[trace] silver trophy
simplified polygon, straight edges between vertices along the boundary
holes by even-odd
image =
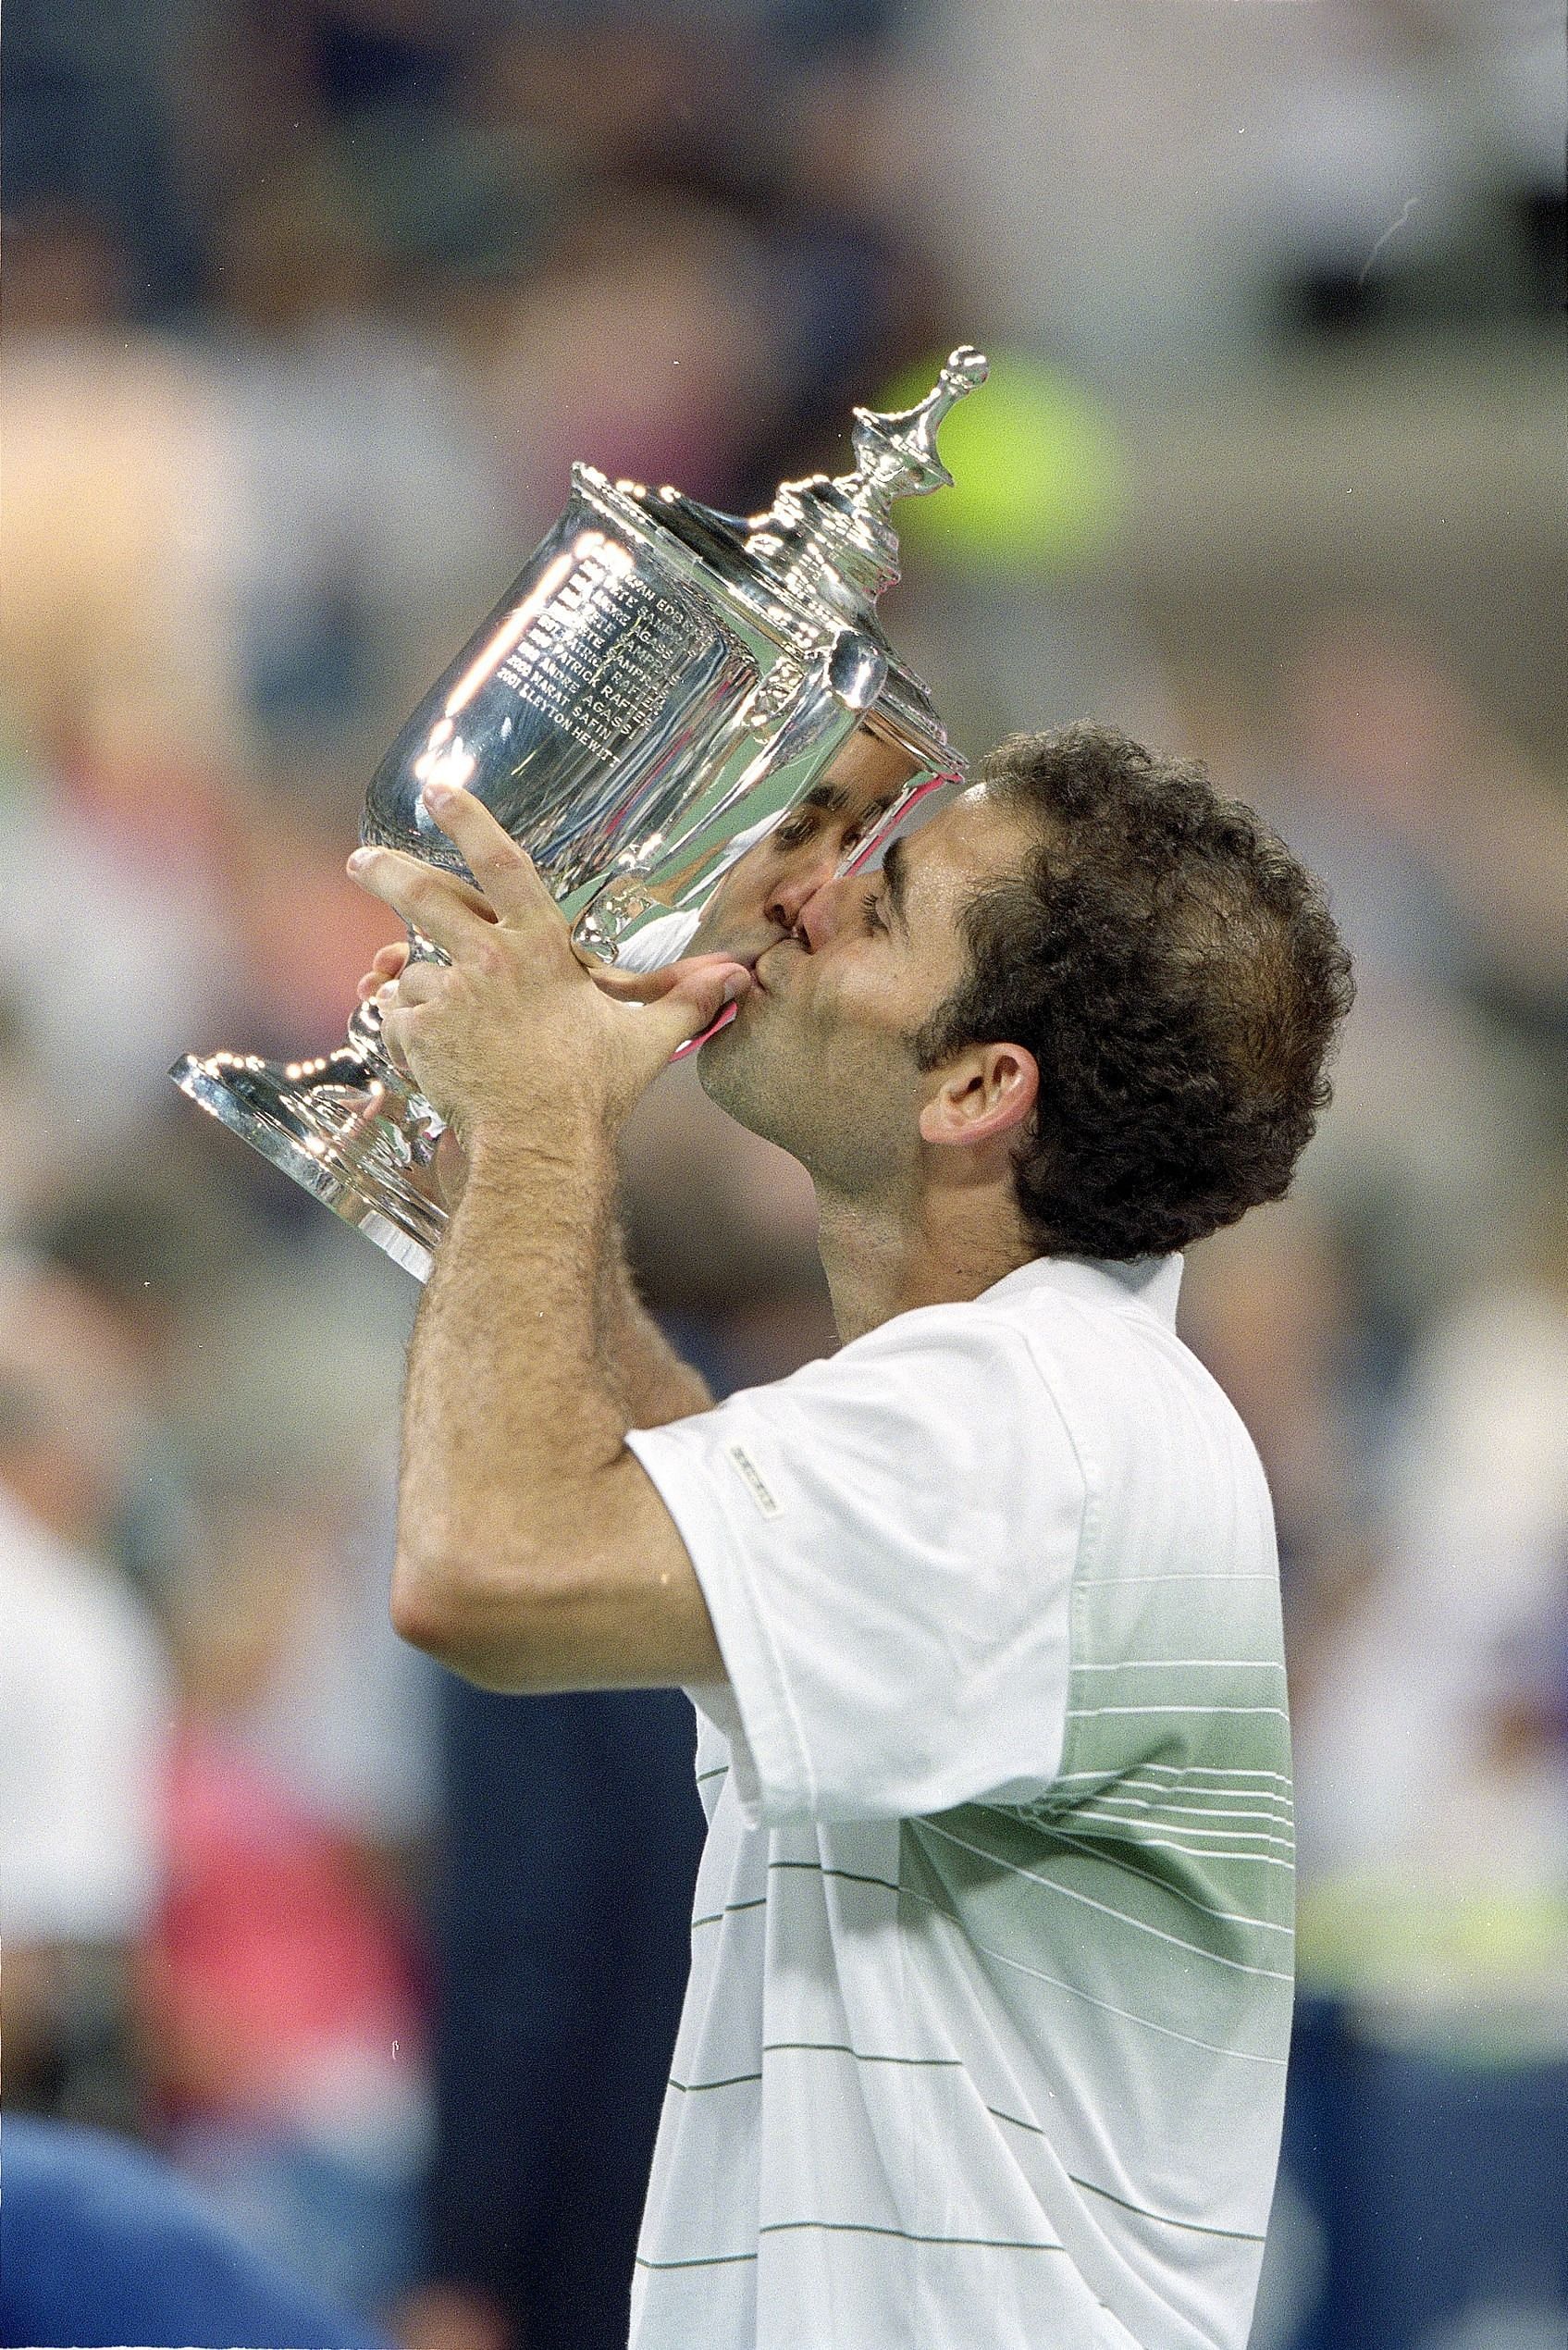
[[[936,451],[936,429],[952,402],[985,379],[987,361],[967,347],[954,352],[927,400],[899,414],[855,410],[853,473],[783,485],[770,512],[745,519],[576,464],[567,506],[500,603],[409,718],[369,785],[360,836],[468,877],[456,851],[421,805],[424,785],[443,778],[472,789],[536,862],[582,950],[608,962],[659,921],[636,960],[652,969],[682,952],[695,919],[733,864],[803,797],[854,731],[866,726],[904,754],[908,777],[877,830],[883,840],[920,795],[962,772],[923,686],[891,653],[874,613],[877,597],[899,576],[892,501],[951,484]],[[179,1089],[424,1280],[446,1219],[432,1169],[442,1121],[385,1054],[374,1003],[355,1011],[344,1045],[322,1058],[288,1064],[225,1052],[182,1058],[170,1073]],[[414,955],[438,952],[414,934]]]

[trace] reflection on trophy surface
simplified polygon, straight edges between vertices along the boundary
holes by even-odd
[[[834,819],[847,855],[868,855],[927,791],[962,772],[922,685],[891,652],[876,618],[876,598],[898,576],[892,500],[948,484],[934,444],[941,415],[986,375],[980,353],[959,350],[925,402],[898,415],[856,410],[854,473],[784,485],[768,513],[744,520],[723,515],[668,488],[653,490],[575,465],[570,501],[510,590],[409,718],[369,785],[360,835],[453,871],[464,869],[420,802],[426,784],[447,779],[473,790],[534,860],[585,954],[646,971],[715,946],[746,960],[776,934],[766,910],[770,870],[786,861],[800,828]],[[385,1054],[373,1003],[355,1012],[344,1046],[317,1061],[283,1064],[227,1053],[183,1058],[170,1074],[182,1090],[423,1280],[446,1218],[432,1175],[441,1122]]]
[[[682,956],[718,952],[747,965],[794,922],[805,878],[820,871],[824,846],[830,847],[840,869],[868,856],[910,811],[919,764],[908,748],[880,735],[868,723],[853,734],[786,813],[748,827],[735,837],[735,860],[723,872],[698,911],[673,912],[645,923],[621,951],[617,960],[629,969],[651,971]]]

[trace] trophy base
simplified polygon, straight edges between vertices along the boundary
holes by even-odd
[[[439,1125],[419,1098],[377,1072],[350,1047],[314,1061],[286,1064],[221,1052],[207,1058],[185,1055],[169,1072],[180,1091],[358,1231],[422,1283],[429,1280],[435,1250],[449,1218],[436,1188],[433,1163]]]

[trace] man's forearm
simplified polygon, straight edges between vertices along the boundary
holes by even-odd
[[[628,1429],[702,1410],[710,1400],[700,1379],[678,1360],[636,1299],[618,1235],[614,1153],[604,1134],[584,1130],[546,1149],[520,1148],[512,1136],[476,1147],[414,1327],[406,1384],[392,1616],[402,1635],[490,1686],[530,1686],[532,1627],[602,1577],[606,1560],[624,1552],[628,1505],[645,1482],[624,1446]]]
[[[622,1452],[630,1416],[600,1355],[597,1305],[605,1241],[613,1220],[615,1179],[612,1153],[599,1137],[585,1137],[582,1145],[542,1156],[507,1146],[476,1148],[417,1317],[409,1354],[399,1502],[399,1577],[432,1594],[439,1583],[507,1572],[527,1561],[572,1515],[588,1486]]]
[[[467,1180],[426,1291],[410,1349],[391,1616],[401,1634],[485,1686],[520,1689],[703,1684],[723,1675],[723,1660],[689,1552],[658,1489],[627,1445],[633,1404],[605,1362],[600,1297],[615,1209],[615,1137],[671,1057],[750,986],[746,967],[698,962],[636,1008],[608,999],[574,954],[558,907],[530,860],[478,798],[432,778],[423,804],[465,860],[476,888],[403,853],[369,843],[350,858],[351,872],[446,954],[405,965],[381,1022],[387,1048],[438,1111],[469,1157]],[[612,1291],[607,1320],[623,1332],[637,1325]]]
[[[620,1214],[612,1212],[606,1223],[596,1286],[596,1335],[601,1364],[624,1410],[628,1428],[649,1429],[710,1409],[714,1400],[705,1379],[674,1350],[641,1301],[628,1258]],[[455,1214],[465,1188],[467,1167],[454,1142],[440,1173],[441,1197],[449,1215]]]
[[[677,1354],[640,1300],[628,1261],[620,1219],[611,1216],[606,1232],[598,1292],[599,1332],[601,1359],[624,1404],[630,1428],[649,1429],[710,1409],[714,1399],[703,1377]]]

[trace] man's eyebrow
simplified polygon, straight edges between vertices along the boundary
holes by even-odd
[[[830,783],[820,783],[805,795],[797,805],[830,814],[840,812],[847,803],[848,795],[843,787]]]
[[[885,880],[888,903],[895,917],[907,934],[908,929],[906,902],[907,877],[906,860],[906,843],[901,839],[895,839],[889,846],[883,857],[882,870]]]

